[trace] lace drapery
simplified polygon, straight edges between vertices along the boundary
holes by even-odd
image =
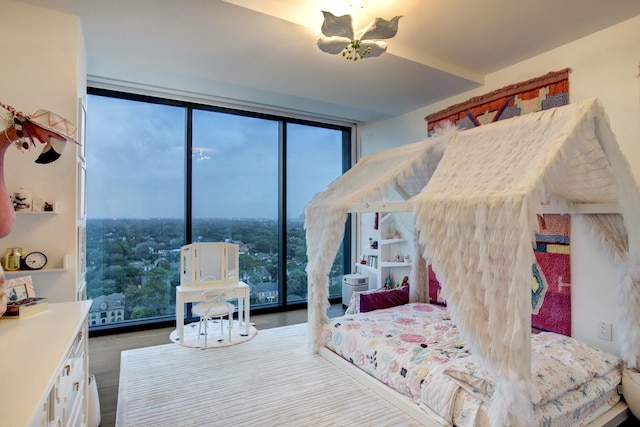
[[[533,253],[534,237],[538,227],[537,216],[540,204],[549,200],[563,199],[571,203],[610,203],[620,199],[621,189],[637,194],[637,187],[629,182],[630,170],[624,161],[600,104],[595,99],[498,122],[458,133],[448,144],[447,150],[429,184],[416,198],[414,213],[425,259],[430,261],[439,280],[452,317],[474,353],[481,357],[489,370],[499,378],[489,414],[493,426],[529,425],[532,413],[527,390],[530,368],[531,274],[535,258]],[[633,212],[632,207],[627,205],[626,212]],[[628,352],[637,354],[637,348]]]
[[[423,189],[434,172],[443,153],[446,142],[453,134],[445,131],[442,135],[411,144],[365,156],[351,169],[339,178],[309,203],[305,210],[305,223],[308,265],[306,269],[308,277],[308,310],[310,341],[313,352],[318,350],[318,327],[327,320],[326,311],[328,307],[328,275],[340,245],[344,232],[344,227],[350,207],[354,203],[364,203],[385,200],[392,189],[400,188],[403,194],[413,197]]]

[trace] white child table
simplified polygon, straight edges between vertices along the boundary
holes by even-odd
[[[239,281],[239,282],[225,285],[205,286],[176,286],[176,322],[177,334],[181,343],[184,339],[184,303],[197,302],[201,301],[202,292],[208,290],[223,290],[228,293],[224,298],[233,299],[237,298],[238,302],[238,320],[240,325],[244,325],[245,329],[245,334],[249,335],[250,324],[249,320],[250,306],[249,298],[250,294],[250,288],[246,283]]]

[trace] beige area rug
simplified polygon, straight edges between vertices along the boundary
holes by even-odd
[[[309,352],[307,344],[307,324],[301,324],[278,328],[262,330],[250,341],[237,345],[205,350],[169,344],[126,351],[122,351],[116,427],[159,426],[298,426],[420,426],[418,422],[375,394],[360,383],[320,356]]]

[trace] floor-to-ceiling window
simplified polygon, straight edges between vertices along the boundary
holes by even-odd
[[[185,217],[183,203],[185,195],[184,140],[186,130],[186,118],[183,107],[148,102],[89,95],[87,104],[91,111],[87,116],[87,297],[93,301],[89,322],[91,326],[101,326],[120,323],[128,320],[160,317],[175,314],[175,281],[179,280],[178,271],[179,255],[176,251],[184,242]]]
[[[303,226],[304,207],[318,193],[345,171],[350,163],[350,128],[275,116],[215,108],[189,103],[90,89],[87,104],[87,286],[89,298],[94,300],[90,315],[90,327],[98,328],[169,319],[175,314],[175,288],[179,283],[179,248],[186,243],[201,241],[227,241],[240,245],[240,278],[251,286],[251,309],[295,306],[306,301],[306,247]],[[349,254],[341,250],[332,269],[331,295],[340,295],[341,275],[347,273]]]
[[[343,162],[344,158],[342,148],[345,143],[344,138],[348,135],[331,129],[325,129],[296,124],[286,124],[286,220],[286,239],[287,251],[285,255],[287,276],[287,302],[306,301],[307,296],[306,253],[305,233],[303,228],[305,207],[312,197],[320,192],[330,183],[343,173],[344,167]],[[341,250],[335,260],[330,277],[330,294],[341,294],[342,278],[344,271],[344,251]]]
[[[280,122],[275,120],[204,110],[193,110],[192,173],[192,241],[227,241],[239,244],[240,278],[251,286],[251,304],[278,304],[278,261],[280,252],[278,235],[279,193],[279,158]]]

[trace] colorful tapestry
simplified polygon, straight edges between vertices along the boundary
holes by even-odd
[[[438,112],[428,115],[425,119],[428,123],[428,133],[431,134],[437,127],[443,127],[446,122],[454,124],[460,129],[467,129],[504,119],[568,104],[569,100],[568,81],[569,68],[560,71],[554,72],[522,82],[508,86],[449,107]]]
[[[535,255],[537,262],[532,268],[532,325],[536,328],[571,336],[570,247],[570,215],[541,215],[540,220],[540,233],[536,235]],[[568,81],[569,68],[508,86],[449,107],[426,117],[429,134],[448,123],[455,124],[458,129],[467,129],[521,115],[569,104]],[[440,285],[433,271],[429,267],[429,296],[432,303],[446,305],[446,301],[441,295]]]
[[[570,248],[570,233],[571,215],[544,215],[539,217],[540,223],[540,232],[536,236],[536,242],[535,255],[537,263],[533,267],[532,290],[532,326],[542,330],[551,331],[569,336],[571,335],[571,303]]]

